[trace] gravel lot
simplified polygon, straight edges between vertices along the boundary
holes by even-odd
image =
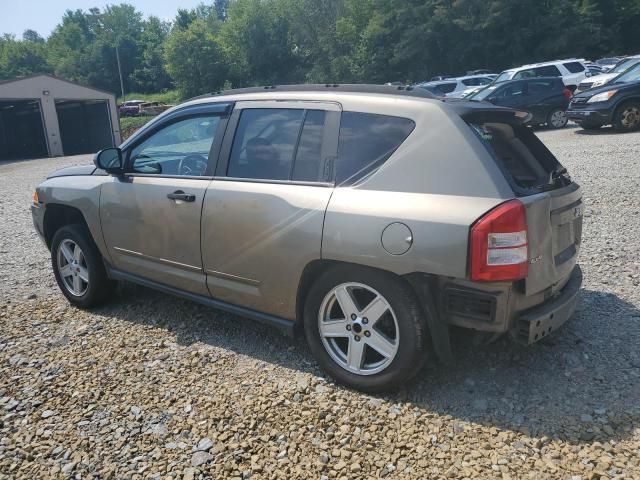
[[[390,396],[368,396],[334,385],[318,370],[303,340],[290,340],[261,325],[128,284],[122,285],[113,304],[90,312],[71,309],[56,290],[46,250],[34,232],[28,210],[32,189],[49,171],[68,164],[87,163],[89,156],[0,164],[0,478],[328,478],[525,478],[546,479],[640,478],[640,173],[638,159],[640,134],[615,135],[608,128],[591,135],[572,127],[561,131],[542,131],[538,133],[585,189],[586,214],[581,261],[586,276],[581,306],[573,319],[546,341],[526,349],[502,340],[488,346],[474,346],[469,335],[455,335],[456,364],[446,367],[430,364],[408,388]]]

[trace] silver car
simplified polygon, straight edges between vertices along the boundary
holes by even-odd
[[[403,386],[419,369],[429,351],[445,361],[451,358],[449,327],[457,325],[495,336],[506,333],[519,342],[529,345],[552,333],[572,315],[583,276],[577,262],[582,230],[582,193],[556,159],[523,123],[528,114],[486,104],[440,102],[420,88],[355,85],[309,85],[228,91],[191,100],[158,116],[119,147],[98,152],[94,165],[58,171],[37,187],[31,207],[35,226],[51,252],[53,271],[62,292],[74,306],[90,307],[108,299],[117,280],[130,281],[273,325],[289,334],[304,333],[317,362],[336,380],[367,392]]]

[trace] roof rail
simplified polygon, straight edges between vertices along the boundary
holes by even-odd
[[[400,85],[396,86],[390,85],[364,84],[298,84],[294,85],[274,85],[224,90],[212,92],[191,98],[186,101],[188,101],[219,96],[246,94],[268,92],[322,92],[331,91],[351,93],[361,93],[380,94],[404,96],[433,99],[438,98],[424,89],[405,85]]]

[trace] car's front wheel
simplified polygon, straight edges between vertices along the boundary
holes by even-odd
[[[613,121],[613,125],[616,131],[626,132],[640,129],[640,101],[629,101],[619,106],[614,115]]]
[[[71,303],[82,308],[88,308],[102,303],[108,299],[113,291],[115,283],[108,278],[101,256],[85,226],[78,224],[63,226],[54,234],[51,245],[51,255],[53,271],[60,290]]]
[[[567,115],[565,110],[561,109],[555,109],[548,114],[547,121],[547,126],[551,128],[558,129],[563,128],[567,125],[568,121]]]
[[[324,273],[311,288],[305,306],[304,322],[306,338],[315,357],[323,369],[337,381],[360,390],[371,392],[395,389],[401,386],[417,372],[424,362],[427,339],[427,333],[422,311],[415,295],[409,286],[390,274],[367,268],[351,266],[337,266]]]

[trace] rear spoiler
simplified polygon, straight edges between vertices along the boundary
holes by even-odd
[[[445,101],[446,104],[467,122],[487,122],[506,123],[520,125],[527,123],[531,118],[531,114],[527,112],[504,107],[499,107],[487,102],[474,102],[466,100],[460,100],[456,101]]]

